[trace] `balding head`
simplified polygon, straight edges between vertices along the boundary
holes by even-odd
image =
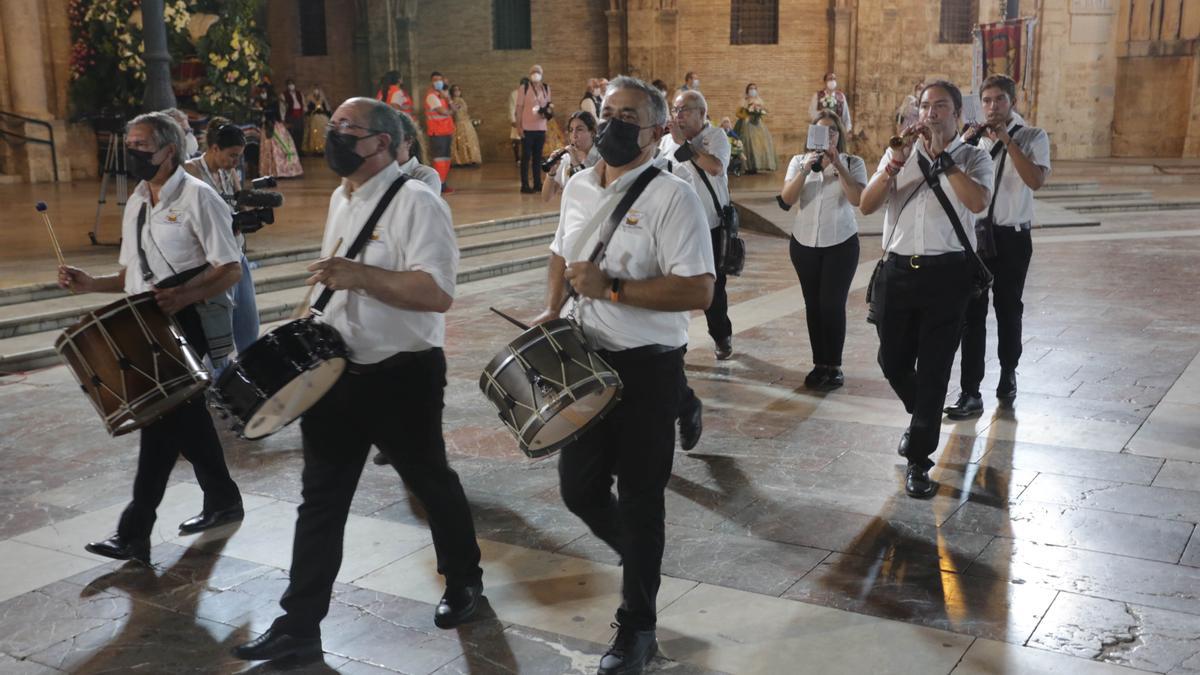
[[[703,117],[707,117],[708,108],[705,97],[697,90],[688,90],[681,93],[676,99],[677,105],[690,105],[700,109]],[[682,100],[682,104],[678,102]]]

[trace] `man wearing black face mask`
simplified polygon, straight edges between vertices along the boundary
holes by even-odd
[[[241,278],[241,254],[232,231],[230,209],[215,190],[182,169],[183,129],[167,114],[154,111],[131,120],[125,135],[130,172],[141,181],[125,206],[119,273],[97,278],[80,269],[66,266],[59,268],[59,285],[77,292],[153,292],[159,308],[176,319],[191,346],[202,358],[206,353],[216,362],[230,351],[232,327],[227,291]],[[150,534],[172,469],[180,453],[189,461],[205,496],[202,513],[179,524],[182,533],[193,533],[243,519],[240,492],[228,473],[221,444],[202,396],[196,396],[141,430],[138,467],[133,486],[133,498],[120,517],[115,537],[86,545],[87,551],[110,558],[149,563]]]
[[[656,652],[656,602],[665,537],[664,493],[671,471],[685,347],[691,310],[707,308],[712,300],[715,270],[707,222],[699,197],[688,183],[666,172],[655,174],[621,219],[599,262],[585,261],[608,227],[590,227],[594,213],[606,218],[632,185],[654,168],[653,159],[667,120],[666,102],[660,91],[637,79],[622,76],[610,83],[602,107],[603,119],[596,142],[603,161],[576,174],[564,189],[559,226],[551,249],[545,310],[535,321],[541,323],[558,317],[570,283],[580,295],[565,306],[563,316],[574,316],[601,356],[617,370],[623,383],[622,401],[562,453],[559,460],[560,490],[566,505],[623,558],[623,603],[616,613],[619,626],[613,645],[600,661],[600,675],[639,673]],[[610,493],[615,475],[619,494]]]
[[[386,103],[363,97],[344,102],[331,117],[326,146],[328,165],[347,181],[331,197],[322,250],[329,256],[308,266],[313,273],[308,282],[335,291],[319,320],[338,330],[350,350],[348,371],[325,396],[302,416],[301,427],[305,465],[302,476],[302,503],[298,510],[289,585],[280,602],[284,612],[261,637],[235,648],[234,657],[249,660],[317,657],[321,652],[320,623],[328,612],[333,584],[341,564],[344,529],[359,478],[371,445],[379,447],[427,512],[439,569],[446,578],[446,591],[435,612],[434,623],[447,629],[466,621],[477,609],[482,593],[480,557],[470,510],[458,477],[447,462],[441,424],[446,368],[444,353],[445,316],[453,300],[458,256],[448,205],[423,182],[405,177],[396,162],[396,151],[405,141],[399,116]],[[353,260],[343,257],[377,208],[380,215],[362,252]]]

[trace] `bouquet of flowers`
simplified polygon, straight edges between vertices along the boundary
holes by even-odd
[[[740,115],[745,119],[749,119],[753,123],[758,123],[763,117],[767,116],[767,109],[761,103],[753,102],[743,108],[744,114]]]
[[[828,94],[820,97],[819,100],[819,107],[822,109],[827,109],[836,111],[838,107],[838,101],[835,94]]]
[[[740,157],[744,152],[744,146],[741,140],[735,136],[730,135],[728,138],[729,140],[731,151],[731,157]]]

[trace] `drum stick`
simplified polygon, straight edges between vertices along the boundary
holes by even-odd
[[[59,242],[54,231],[48,212],[48,205],[42,201],[36,203],[36,209],[39,213],[46,227],[56,256],[57,262],[60,267],[66,267],[65,259]],[[69,285],[69,289],[72,294],[75,294],[74,288]]]
[[[519,328],[523,331],[529,330],[530,326],[521,322],[493,307],[489,307],[489,310],[503,318]]]
[[[300,304],[294,310],[291,319],[297,319],[302,318],[308,310],[316,284],[312,284],[309,288]],[[339,238],[336,242],[330,254],[332,256],[340,247],[344,238]]]

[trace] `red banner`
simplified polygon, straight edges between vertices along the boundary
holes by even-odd
[[[1007,75],[1020,84],[1024,76],[1023,46],[1025,19],[1016,19],[1000,23],[982,24],[980,30],[982,44],[983,78],[997,74]]]

